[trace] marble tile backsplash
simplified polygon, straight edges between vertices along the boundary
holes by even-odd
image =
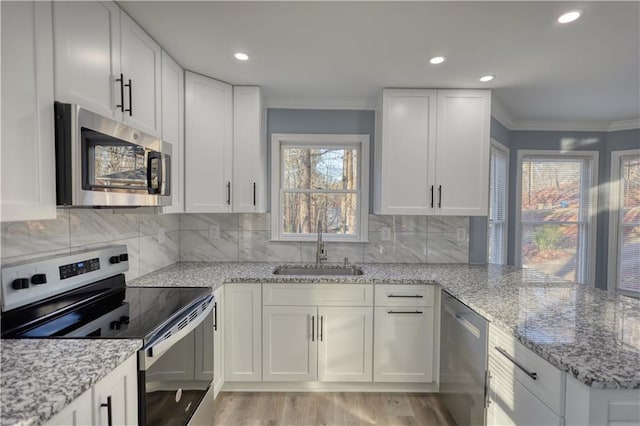
[[[384,216],[369,215],[368,243],[343,243],[325,242],[329,262],[342,262],[346,256],[352,262],[383,263],[469,263],[469,217]],[[180,231],[179,256],[181,261],[258,261],[281,262],[315,262],[316,243],[296,242],[270,242],[270,213],[262,214],[180,214]]]
[[[68,253],[73,251],[115,244],[126,244],[129,252],[129,271],[125,274],[128,280],[177,262],[179,258],[179,215],[167,215],[145,214],[135,212],[123,214],[105,209],[58,209],[56,219],[43,221],[5,222],[1,223],[1,261],[3,265],[44,256]]]
[[[218,261],[315,262],[316,243],[298,242],[271,242],[270,214],[197,214],[161,215],[93,209],[58,209],[56,219],[45,221],[5,222],[1,223],[1,261],[3,265],[39,257],[113,244],[127,244],[130,258],[127,279],[132,279],[179,261]],[[351,243],[325,242],[329,262],[342,262],[345,257],[356,263],[467,263],[469,258],[468,217],[383,216],[369,215],[368,243]]]

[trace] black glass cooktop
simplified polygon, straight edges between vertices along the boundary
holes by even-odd
[[[172,319],[201,298],[211,294],[211,289],[206,287],[126,287],[123,274],[107,279],[39,303],[4,313],[2,320],[2,338],[137,338],[144,339],[146,343]]]

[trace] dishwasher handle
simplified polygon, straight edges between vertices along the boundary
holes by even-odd
[[[443,304],[444,310],[450,315],[462,326],[469,332],[479,340],[481,333],[479,329],[473,324],[464,317],[465,314],[456,312],[452,307],[447,304]]]

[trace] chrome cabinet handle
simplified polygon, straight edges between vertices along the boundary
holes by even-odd
[[[423,296],[421,295],[398,295],[390,294],[386,296],[390,298],[423,298]]]
[[[537,373],[528,371],[527,369],[520,364],[502,348],[495,345],[495,349],[506,358],[510,361],[517,367],[530,377],[531,379],[536,380],[537,380]]]
[[[389,314],[421,314],[424,312],[420,311],[395,311],[391,310],[386,312]]]

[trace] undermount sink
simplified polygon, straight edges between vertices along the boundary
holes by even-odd
[[[360,267],[354,266],[330,265],[319,266],[315,265],[281,265],[274,269],[273,274],[278,275],[310,275],[314,276],[321,275],[344,276],[352,276],[363,275],[363,271]]]

